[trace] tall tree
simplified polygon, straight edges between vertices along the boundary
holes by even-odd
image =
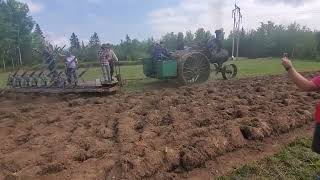
[[[185,40],[185,44],[190,46],[193,42],[194,40],[194,35],[191,31],[187,31],[186,33]]]
[[[320,55],[320,32],[316,32],[315,36],[316,42],[316,48],[319,55]]]
[[[130,44],[131,43],[131,39],[129,35],[127,33],[125,40],[125,42]]]
[[[195,36],[194,42],[198,45],[202,47],[205,46],[210,38],[211,33],[209,32],[207,32],[203,29],[205,28],[200,28],[196,31]]]
[[[18,52],[16,53],[11,53],[15,59],[19,59],[19,64],[22,64],[24,58],[25,63],[32,63],[31,52],[30,54],[31,44],[31,32],[33,28],[34,24],[32,17],[28,15],[29,9],[27,4],[21,3],[15,0],[1,0],[0,3],[0,50],[9,50],[13,52]],[[0,55],[6,53],[0,52]],[[9,60],[13,57],[7,59],[7,61],[11,61]]]
[[[73,50],[80,49],[80,43],[78,38],[76,34],[74,33],[72,33],[70,40],[70,50]]]
[[[94,33],[90,38],[89,43],[89,47],[92,48],[98,48],[101,44],[100,45],[100,40],[97,33],[95,31]]]
[[[170,50],[176,50],[177,46],[177,35],[173,32],[169,33],[168,33],[162,37],[162,41],[163,41],[167,49],[168,48]]]
[[[35,33],[39,35],[43,38],[45,38],[41,29],[39,25],[40,24],[36,24],[34,32]]]
[[[44,37],[39,25],[37,23],[34,31],[33,31],[31,35],[32,39],[32,48],[37,50],[41,52],[44,50],[46,41],[45,42],[45,37]],[[42,55],[36,53],[36,55],[34,52],[33,56],[33,60],[37,63],[41,63],[43,59]]]

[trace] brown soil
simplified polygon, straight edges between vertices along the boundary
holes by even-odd
[[[156,90],[141,93],[119,94],[114,96],[99,98],[51,97],[6,95],[0,98],[0,179],[133,179],[210,179],[228,172],[248,162],[265,157],[278,151],[285,145],[298,137],[311,134],[312,115],[315,103],[320,97],[320,93],[307,93],[299,92],[294,85],[290,83],[286,77],[278,76],[270,76],[228,81],[212,82],[198,86]]]

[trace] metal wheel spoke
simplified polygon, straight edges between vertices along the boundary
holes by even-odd
[[[195,70],[193,69],[189,69],[191,68],[184,67],[184,70],[188,70],[193,72]]]
[[[197,57],[193,57],[189,59],[191,60],[191,66],[194,67],[195,67],[195,66],[197,62]]]
[[[194,71],[185,71],[182,73],[190,73],[194,74]]]
[[[198,69],[202,71],[203,70],[208,70],[210,69],[206,66]]]
[[[184,74],[186,78],[187,77],[189,79],[195,76],[195,74]]]

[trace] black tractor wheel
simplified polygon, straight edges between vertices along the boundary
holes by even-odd
[[[202,83],[207,81],[210,75],[210,63],[208,59],[204,54],[197,52],[193,53],[191,53],[186,55],[182,57],[181,61],[179,63],[179,78],[185,85],[189,85],[193,84]]]
[[[223,80],[224,79],[226,80],[235,78],[238,72],[237,66],[234,64],[229,64],[231,65],[227,65],[223,66],[222,73]]]

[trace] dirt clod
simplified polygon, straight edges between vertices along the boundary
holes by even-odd
[[[54,164],[49,164],[42,167],[41,166],[41,171],[38,173],[42,175],[51,174],[55,174],[60,172],[64,170],[64,165],[60,163],[52,163]]]

